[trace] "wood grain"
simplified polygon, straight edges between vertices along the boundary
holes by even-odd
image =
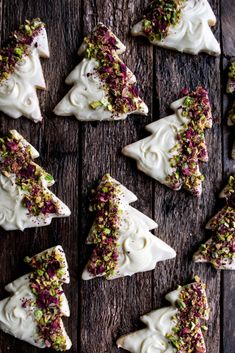
[[[27,230],[23,233],[1,231],[2,250],[0,254],[1,275],[0,280],[0,298],[6,296],[3,286],[28,270],[22,263],[25,255],[31,255],[59,243],[64,247],[68,258],[72,283],[64,288],[71,307],[71,318],[64,321],[73,342],[72,353],[113,353],[122,352],[115,347],[115,338],[141,327],[139,316],[164,304],[164,295],[178,284],[188,283],[195,274],[199,274],[207,284],[211,313],[206,341],[209,353],[233,353],[235,344],[234,331],[234,304],[235,282],[234,273],[215,271],[209,265],[192,263],[191,258],[200,243],[210,236],[204,228],[207,221],[221,206],[218,201],[218,194],[227,177],[234,169],[234,163],[228,158],[232,131],[226,127],[225,116],[229,99],[224,93],[225,81],[222,74],[230,57],[235,55],[235,19],[235,4],[228,0],[209,0],[219,21],[213,31],[221,42],[223,53],[219,59],[203,55],[195,57],[153,47],[145,40],[131,37],[129,33],[132,25],[140,19],[142,10],[149,0],[36,0],[0,0],[1,41],[26,18],[40,17],[47,25],[51,56],[50,60],[42,60],[48,91],[38,93],[45,121],[37,125],[23,118],[16,121],[0,114],[0,134],[4,134],[9,128],[15,128],[27,138],[40,152],[39,163],[55,176],[56,184],[51,189],[73,210],[70,219],[55,220],[49,227]],[[155,271],[136,275],[130,278],[107,281],[101,279],[85,282],[79,278],[91,251],[84,243],[93,219],[88,213],[88,196],[90,188],[107,171],[137,195],[138,200],[133,206],[156,220],[160,227],[154,233],[178,251],[176,259],[157,264]],[[209,91],[213,108],[214,128],[206,133],[210,162],[200,167],[206,177],[203,196],[200,200],[195,200],[184,192],[173,192],[137,171],[135,163],[121,155],[121,147],[146,136],[145,125],[169,113],[169,104],[178,98],[180,90],[185,87],[193,89],[200,84],[204,85]],[[79,61],[76,53],[83,37],[100,21],[111,27],[128,48],[122,59],[136,75],[141,93],[150,109],[149,117],[131,116],[125,121],[112,123],[80,123],[74,118],[55,117],[51,111],[68,90],[63,80]],[[0,353],[37,353],[37,349],[0,332]]]
[[[119,352],[115,345],[115,341],[118,336],[133,329],[133,324],[138,324],[138,317],[141,310],[147,311],[151,308],[152,296],[151,273],[147,273],[128,278],[121,279],[110,282],[98,279],[90,282],[83,282],[81,287],[82,293],[81,334],[81,352],[95,352],[97,348],[97,333],[99,337],[99,352]],[[87,211],[87,192],[91,183],[106,172],[110,172],[112,176],[121,182],[136,194],[139,200],[133,206],[150,216],[152,215],[152,192],[151,181],[145,184],[145,177],[137,173],[134,167],[120,153],[121,148],[130,142],[141,137],[144,126],[150,121],[151,117],[144,117],[139,116],[130,118],[124,122],[96,124],[84,124],[82,133],[83,143],[82,153],[83,157],[82,172],[82,190],[84,206],[84,218]],[[136,20],[141,12],[141,1],[137,0],[134,7],[134,1],[84,1],[84,33],[90,32],[98,21],[112,27],[114,31],[127,46],[127,51],[123,59],[132,71],[136,74],[137,78],[141,83],[140,87],[142,92],[148,88],[143,95],[150,107],[152,103],[151,94],[152,70],[152,48],[142,42],[137,42],[132,39],[129,34],[131,24],[129,20],[135,12]],[[83,242],[88,232],[84,231]],[[92,336],[90,332],[98,332]],[[88,254],[88,249],[83,252]],[[134,9],[138,9],[136,14]]]
[[[227,127],[227,118],[228,110],[232,103],[235,97],[228,96],[225,92],[226,88],[226,81],[224,78],[223,72],[227,72],[229,61],[235,57],[235,38],[232,32],[234,33],[233,27],[235,19],[235,6],[231,6],[231,3],[227,0],[221,2],[221,25],[223,36],[223,46],[224,56],[221,66],[224,70],[221,73],[223,85],[222,88],[222,106],[223,118],[222,122],[223,140],[223,160],[224,180],[226,181],[231,172],[235,172],[235,163],[231,158],[231,151],[233,142],[235,139],[235,127]],[[221,333],[223,339],[223,343],[221,348],[223,352],[229,353],[233,353],[235,344],[235,317],[234,313],[235,303],[235,275],[234,271],[229,271],[222,274],[222,287],[223,291],[222,300],[222,316],[221,320],[222,324]]]

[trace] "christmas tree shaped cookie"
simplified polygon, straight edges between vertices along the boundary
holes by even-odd
[[[63,283],[70,283],[68,267],[64,251],[60,245],[40,253],[31,258],[26,257],[25,261],[32,267],[32,272],[19,278],[6,286],[4,289],[12,295],[0,302],[0,329],[9,334],[28,343],[40,348],[50,347],[58,351],[65,351],[71,348],[71,342],[65,330],[62,318],[64,316],[70,317],[70,312],[67,300],[62,288]]]
[[[208,1],[206,0],[154,0],[150,2],[143,19],[132,28],[132,36],[144,36],[148,38],[151,43],[158,46],[192,54],[197,54],[201,52],[205,52],[211,55],[220,55],[220,47],[212,32],[210,27],[216,25],[216,18]]]
[[[235,90],[235,62],[231,62],[229,68],[228,78],[227,89],[227,93],[229,94],[233,94],[234,96]],[[228,126],[230,126],[235,125],[235,100],[234,100],[232,106],[229,111],[228,118]],[[232,158],[235,159],[235,140],[234,142],[232,152]],[[234,97],[232,98],[234,99]]]
[[[203,87],[198,87],[195,91],[187,94],[187,95],[171,104],[171,109],[174,110],[174,114],[161,119],[148,125],[145,129],[153,135],[127,146],[123,148],[123,154],[137,160],[137,165],[138,169],[174,190],[178,190],[184,188],[196,196],[200,196],[202,192],[202,182],[204,178],[199,169],[199,161],[208,162],[208,157],[204,133],[205,129],[212,127],[212,118],[210,105],[207,91]]]
[[[31,22],[26,20],[24,24],[20,26],[19,30],[12,33],[7,43],[0,51],[0,110],[12,118],[17,119],[23,115],[35,122],[41,121],[42,117],[36,92],[36,88],[45,89],[46,87],[40,62],[40,57],[49,58],[49,53],[48,44],[46,31],[43,23],[38,19],[33,19]]]
[[[6,230],[12,230],[19,229],[23,231],[26,228],[44,226],[51,223],[52,218],[59,217],[66,217],[70,215],[70,211],[67,206],[60,201],[48,188],[54,184],[54,180],[52,176],[47,173],[39,166],[33,160],[39,157],[39,153],[15,130],[11,130],[6,136],[0,139],[0,225]]]
[[[93,192],[93,197],[91,210],[97,212],[95,221],[88,236],[87,243],[95,246],[90,259],[83,273],[82,278],[88,280],[97,277],[104,276],[108,279],[113,279],[125,276],[130,276],[136,273],[147,271],[154,269],[157,262],[173,258],[176,256],[175,251],[160,239],[156,237],[149,231],[157,227],[157,225],[154,221],[130,206],[129,204],[137,200],[136,196],[108,174],[106,174],[102,179],[96,191]]]
[[[70,73],[65,82],[69,85],[74,85],[67,94],[55,108],[54,111],[56,115],[67,116],[73,115],[79,120],[85,121],[106,120],[110,121],[124,119],[130,114],[134,113],[147,115],[148,109],[146,105],[140,97],[137,89],[135,76],[120,59],[118,55],[125,52],[126,48],[114,34],[107,27],[99,23],[92,34],[85,38],[78,52],[83,59],[75,69]]]
[[[165,298],[171,303],[171,306],[153,311],[141,317],[141,321],[148,327],[143,329],[119,338],[117,342],[118,346],[132,353],[152,352],[165,353],[179,353],[184,352],[205,353],[206,349],[202,330],[207,328],[201,325],[201,320],[208,320],[209,316],[209,312],[205,290],[205,284],[203,284],[198,276],[195,277],[196,282],[187,285],[167,294]]]
[[[212,236],[206,243],[201,245],[200,249],[194,254],[194,262],[208,262],[212,264],[216,269],[235,270],[235,176],[230,176],[228,184],[225,189],[221,192],[220,197],[225,198],[226,202],[226,206],[213,217],[209,222],[206,227],[212,231]]]

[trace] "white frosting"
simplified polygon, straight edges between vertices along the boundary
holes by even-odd
[[[54,202],[58,203],[58,214],[49,214],[45,215],[41,214],[40,216],[36,217],[29,213],[27,209],[22,206],[22,200],[26,192],[21,189],[15,182],[15,176],[16,175],[12,174],[7,177],[0,173],[0,225],[6,230],[13,230],[20,229],[22,232],[25,228],[38,227],[45,226],[50,224],[53,218],[66,217],[70,215],[71,213],[68,207],[53,194],[47,187],[50,186],[54,183],[54,181],[49,183],[44,180],[44,186],[46,193],[50,195],[54,201]],[[31,146],[25,139],[15,131],[13,131],[16,137],[26,146]],[[32,146],[32,154],[33,158],[38,157],[38,153]]]
[[[133,353],[175,353],[176,350],[165,336],[167,332],[168,333],[172,333],[172,329],[177,323],[173,317],[177,314],[178,310],[176,307],[172,306],[160,309],[151,312],[145,315],[140,318],[143,323],[148,327],[146,328],[127,335],[120,337],[117,341],[117,346],[129,351]]]
[[[143,323],[148,327],[130,334],[125,335],[121,337],[117,340],[117,346],[122,348],[133,353],[175,353],[176,349],[169,341],[166,337],[166,333],[171,334],[173,333],[173,327],[177,326],[177,321],[176,317],[178,310],[176,306],[176,302],[179,298],[182,287],[179,287],[178,289],[167,294],[165,297],[171,304],[171,306],[159,309],[151,312],[145,315],[140,318]],[[206,313],[204,319],[208,320],[208,312],[206,309]]]
[[[42,119],[39,103],[36,92],[36,88],[42,89],[46,88],[45,82],[39,57],[41,56],[45,57],[49,57],[48,42],[45,28],[42,28],[39,33],[35,38],[29,50],[29,55],[25,55],[21,61],[16,64],[14,72],[10,75],[8,79],[3,81],[0,85],[0,110],[11,117],[16,119],[23,115],[29,119],[33,120],[35,122],[41,121]],[[35,46],[36,42],[38,46]]]
[[[94,59],[88,59],[84,58],[75,68],[66,79],[66,84],[73,86],[63,99],[58,103],[54,110],[54,114],[62,116],[69,116],[74,115],[79,120],[84,121],[107,120],[105,121],[121,120],[125,119],[130,114],[134,113],[147,115],[148,109],[146,105],[139,97],[135,98],[140,104],[138,111],[134,111],[130,113],[122,114],[115,114],[106,108],[108,104],[107,93],[104,88],[103,84],[95,70],[100,64]],[[128,76],[128,84],[132,84],[136,82],[136,78],[132,72],[127,68]],[[95,109],[90,108],[90,103],[97,101],[102,101],[103,105]],[[125,47],[118,39],[119,45],[115,55],[125,52]],[[79,54],[82,55],[86,47],[84,42],[79,49]]]
[[[119,232],[118,245],[118,251],[119,255],[118,260],[118,268],[117,273],[114,277],[130,276],[136,273],[153,270],[155,267],[157,262],[173,258],[176,256],[175,251],[161,240],[149,232],[141,213],[128,205],[124,211]]]
[[[216,18],[210,5],[207,0],[187,0],[183,6],[181,19],[177,25],[170,27],[167,37],[160,41],[158,40],[149,40],[154,44],[163,47],[177,50],[181,52],[186,52],[192,54],[197,54],[201,52],[206,52],[212,55],[218,55],[221,53],[219,44],[213,34],[210,27],[216,24]],[[144,35],[141,21],[134,26],[132,30],[132,35]]]
[[[16,292],[12,294],[12,296],[1,301],[0,302],[0,327],[4,332],[12,335],[33,345],[37,345],[34,338],[36,333],[37,327],[34,317],[31,312],[22,307],[22,302],[25,300],[34,300],[35,298],[30,288],[28,276],[24,276],[19,279],[18,287]],[[40,347],[42,343],[40,342],[38,345]]]
[[[135,353],[172,353],[176,352],[176,351],[166,338],[158,331],[154,331],[146,328],[125,336],[123,336],[117,340],[117,344],[118,348],[122,348],[130,352]]]
[[[163,241],[153,235],[149,230],[156,228],[157,224],[151,219],[135,209],[128,204],[124,195],[121,196],[121,200],[119,208],[121,220],[118,237],[118,262],[116,274],[108,279],[112,279],[132,275],[139,272],[149,271],[155,268],[157,262],[174,258],[176,255],[175,251]],[[95,222],[88,237],[88,242],[92,244],[93,236],[97,229]],[[85,281],[94,278],[85,267],[82,277]],[[115,184],[119,184],[116,180],[112,179]]]
[[[27,342],[30,344],[40,348],[46,348],[45,344],[43,340],[38,340],[37,333],[37,323],[34,316],[34,312],[38,307],[23,307],[22,305],[26,300],[35,301],[36,297],[31,291],[29,279],[29,274],[19,278],[5,287],[5,290],[12,294],[11,296],[1,301],[0,302],[0,329],[6,333],[10,334],[19,339]],[[66,296],[63,294],[61,297],[61,314],[68,317],[70,316],[70,312]],[[63,323],[61,318],[60,323],[63,334],[66,339],[66,345],[67,349],[70,349],[72,344],[65,330]],[[49,252],[55,249],[60,252],[64,250],[59,246],[46,250]],[[67,277],[67,284],[70,278]]]
[[[178,100],[171,105],[171,108],[175,110],[175,114],[166,117],[154,122],[146,127],[146,130],[152,133],[149,137],[145,138],[123,148],[122,153],[127,156],[136,159],[138,169],[165,185],[169,185],[166,179],[168,176],[173,174],[174,170],[170,164],[170,160],[175,152],[170,151],[178,143],[177,134],[182,128],[184,124],[190,122],[187,117],[182,116],[180,107],[185,98],[185,97]]]

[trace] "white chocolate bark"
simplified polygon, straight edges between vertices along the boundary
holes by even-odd
[[[235,270],[235,253],[233,253],[233,255],[232,259],[231,259],[224,257],[221,261],[219,265],[220,266],[216,265],[216,269],[221,270]],[[211,263],[210,259],[205,257],[203,253],[199,249],[193,256],[193,260],[194,262],[207,263]],[[215,231],[212,225],[214,220],[218,219],[219,215],[223,213],[225,209],[224,207],[221,211],[220,211],[213,217],[209,220],[205,227],[207,230],[211,230],[216,233],[216,229]],[[215,235],[214,236],[210,238],[204,243],[206,246],[210,246],[212,244],[216,241],[216,234],[213,234]],[[226,198],[226,194],[228,186],[226,186],[221,192],[219,196],[221,198]],[[235,210],[234,212],[234,223],[235,221]],[[229,232],[232,233],[232,231]],[[218,242],[219,244],[219,239]]]
[[[35,301],[36,297],[32,292],[30,285],[30,274],[21,277],[6,286],[5,290],[11,294],[11,296],[0,301],[0,329],[6,333],[26,342],[39,348],[45,348],[46,346],[43,339],[38,339],[37,335],[38,329],[34,314],[37,309],[37,306],[32,307],[22,306],[23,303],[27,301]],[[68,302],[64,292],[61,296],[60,308],[62,316],[69,317],[70,313]],[[67,350],[71,348],[72,343],[65,330],[62,320],[60,318],[60,326],[62,330],[64,338],[66,339],[66,348]],[[60,282],[69,283],[69,274],[65,255],[63,255],[65,265],[66,263],[65,272],[65,277]],[[58,251],[62,254],[64,254],[62,246],[58,246],[44,251],[49,253],[52,251]],[[38,256],[39,256],[45,252],[41,252]]]
[[[210,27],[216,25],[216,18],[210,5],[207,0],[186,0],[182,7],[182,16],[178,24],[174,26],[170,26],[167,37],[161,40],[149,39],[152,44],[166,48],[173,49],[178,51],[196,55],[201,52],[205,52],[211,55],[220,55],[221,51],[220,46],[213,34]],[[143,29],[143,19],[132,28],[132,36],[145,36]]]
[[[109,103],[107,91],[105,90],[104,85],[96,71],[99,63],[96,59],[92,58],[90,59],[84,58],[67,77],[65,83],[73,86],[63,99],[58,103],[54,110],[54,114],[61,116],[70,116],[74,115],[78,120],[85,121],[102,121],[104,120],[109,121],[126,119],[128,115],[133,113],[147,115],[148,109],[145,103],[138,97],[134,97],[133,99],[139,102],[139,106],[138,110],[128,113],[115,113],[107,109]],[[111,35],[118,41],[116,52],[113,52],[114,57],[122,63],[117,55],[125,52],[126,48],[114,34],[110,31]],[[135,76],[127,67],[127,72],[128,80],[127,85],[132,85],[137,81]],[[87,45],[84,41],[78,52],[79,56],[83,56]],[[102,102],[102,105],[95,109],[91,108],[90,104],[98,101]]]
[[[170,186],[166,179],[168,176],[172,174],[174,170],[170,164],[170,160],[174,154],[171,150],[177,143],[177,133],[182,129],[183,125],[189,122],[189,119],[181,115],[181,111],[180,109],[174,114],[161,119],[146,126],[146,130],[152,134],[148,137],[131,144],[122,149],[122,153],[128,157],[136,159],[138,169],[165,185]],[[185,97],[178,100],[171,105],[172,110],[178,109],[182,104],[185,98]]]
[[[179,289],[169,293],[165,297],[171,304],[171,306],[159,309],[142,316],[140,320],[148,327],[141,330],[125,335],[121,337],[117,340],[117,344],[118,348],[122,348],[132,353],[175,353],[177,350],[172,344],[168,338],[167,340],[166,334],[173,334],[173,329],[177,324],[177,320],[176,316],[179,310],[176,306],[176,301],[179,299],[180,293],[183,288],[179,286]],[[208,320],[208,306],[207,308],[207,313],[203,319]]]
[[[43,184],[44,189],[47,193],[58,205],[58,213],[51,213],[46,215],[42,214],[36,217],[29,213],[28,209],[22,205],[22,201],[23,197],[28,193],[15,183],[15,174],[11,174],[7,177],[0,173],[0,224],[6,231],[12,230],[16,230],[18,229],[22,231],[26,228],[37,227],[45,226],[50,224],[53,218],[64,217],[68,217],[71,213],[68,207],[53,194],[48,188],[50,186],[54,184],[54,180],[49,182],[44,179]],[[31,151],[32,157],[33,159],[38,157],[39,155],[37,151],[16,131],[12,130],[11,132],[14,134],[15,138],[21,142],[25,147],[29,146]]]
[[[159,226],[151,219],[129,205],[129,202],[137,201],[135,195],[133,194],[117,181],[111,178],[113,184],[120,186],[120,200],[119,208],[121,220],[118,232],[118,262],[117,269],[114,275],[107,279],[113,279],[126,276],[131,276],[136,273],[153,270],[155,267],[157,262],[174,258],[176,255],[175,251],[163,241],[155,236],[149,231]],[[92,245],[94,236],[97,231],[97,225],[94,223],[88,236],[88,243]],[[95,277],[89,272],[87,266],[82,275],[83,280],[88,280]]]
[[[136,160],[138,169],[163,184],[175,190],[179,190],[184,188],[196,196],[200,196],[202,192],[202,182],[203,178],[199,166],[199,161],[208,162],[208,155],[204,135],[204,129],[212,127],[212,120],[210,104],[206,90],[199,86],[196,91],[172,103],[170,106],[174,114],[158,120],[146,126],[146,130],[150,132],[150,136],[126,146],[122,149],[122,153],[127,156]],[[196,109],[197,105],[202,105],[205,114],[200,113],[200,111]],[[195,105],[194,112],[187,107],[188,102]],[[200,114],[200,118],[195,120],[194,114]],[[190,159],[193,159],[193,169],[190,165]],[[195,147],[195,154],[192,149],[187,146]],[[188,148],[186,153],[184,148]]]
[[[42,27],[29,48],[29,55],[24,55],[22,59],[16,65],[13,73],[9,75],[9,78],[0,83],[0,110],[12,118],[17,119],[23,115],[27,118],[34,121],[35,123],[41,121],[42,117],[38,99],[36,89],[46,89],[46,86],[40,61],[40,57],[49,58],[49,53],[47,35],[44,27]]]

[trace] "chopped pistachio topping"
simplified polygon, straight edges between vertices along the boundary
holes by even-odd
[[[165,335],[176,349],[176,353],[202,353],[206,352],[204,340],[201,331],[202,327],[200,321],[202,319],[207,319],[209,311],[205,291],[205,284],[201,282],[200,278],[196,275],[195,278],[196,282],[182,288],[180,292],[179,298],[176,303],[178,308],[178,312],[174,318],[174,322],[177,322],[176,326],[174,326],[171,333]]]
[[[226,198],[227,202],[231,202],[229,200],[235,196],[234,193],[235,195],[235,175],[231,175],[229,178],[228,183],[224,191]],[[235,207],[235,204],[233,204],[233,207]]]
[[[35,338],[35,342],[43,341],[46,347],[50,347],[58,351],[66,351],[66,338],[63,332],[63,328],[61,326],[61,316],[62,318],[61,308],[63,297],[63,293],[62,289],[63,279],[67,271],[63,253],[60,250],[56,249],[51,252],[45,252],[30,259],[26,256],[25,261],[34,269],[30,274],[30,287],[36,299],[31,301],[27,300],[22,302],[22,307],[33,311],[35,319],[37,323],[37,330]]]
[[[170,26],[174,26],[178,24],[181,18],[182,6],[186,0],[152,0],[147,8],[146,14],[142,23],[144,33],[151,41],[155,40],[159,41],[167,37],[169,30]]]
[[[22,60],[23,56],[29,54],[29,48],[33,41],[40,31],[44,26],[40,19],[36,18],[31,21],[26,20],[25,23],[20,26],[18,30],[14,32],[10,35],[8,40],[5,45],[0,51],[0,82],[3,80],[8,78],[14,71],[16,64]]]
[[[235,61],[233,62],[231,62],[229,67],[228,76],[227,89],[227,93],[234,93],[235,91]]]
[[[97,109],[102,106],[113,113],[113,116],[120,114],[130,113],[135,111],[139,108],[141,101],[138,90],[135,84],[130,83],[130,76],[131,74],[124,63],[120,60],[116,52],[118,48],[118,40],[106,26],[99,24],[94,32],[83,40],[87,46],[85,52],[85,57],[89,59],[94,58],[100,65],[89,75],[98,75],[102,83],[102,87],[106,92],[107,98],[103,101],[98,101],[90,102],[90,107],[93,109]]]
[[[97,189],[92,191],[92,202],[90,208],[91,211],[96,211],[95,230],[93,233],[94,237],[93,242],[95,245],[91,258],[88,264],[88,271],[95,276],[104,275],[108,278],[114,275],[117,269],[118,259],[118,231],[120,223],[120,217],[119,202],[120,190],[119,186],[113,183],[109,174],[106,174],[102,179]]]
[[[216,269],[226,266],[232,263],[235,259],[235,176],[230,176],[228,184],[225,190],[226,200],[226,206],[211,220],[210,224],[213,234],[210,242],[201,245],[199,251],[203,258],[210,262]]]
[[[46,215],[52,213],[58,213],[58,205],[53,199],[51,195],[43,185],[44,180],[49,182],[53,181],[53,177],[47,173],[33,162],[30,146],[25,146],[20,140],[15,137],[13,132],[10,131],[6,136],[0,139],[0,173],[6,177],[11,179],[14,183],[20,187],[23,192],[22,205],[28,209],[29,213],[35,216],[41,215]]]
[[[178,109],[180,114],[184,117],[188,118],[190,120],[182,127],[177,136],[178,141],[172,150],[173,155],[170,160],[170,164],[174,171],[173,173],[167,177],[167,181],[174,190],[178,190],[182,187],[197,196],[200,195],[201,189],[201,183],[204,179],[204,176],[200,173],[199,166],[199,160],[204,161],[208,161],[207,147],[206,149],[204,130],[211,127],[212,119],[211,114],[211,110],[207,91],[203,87],[199,87],[193,92],[188,94],[184,100],[182,106]]]
[[[230,110],[229,111],[228,118],[231,122],[231,123],[235,125],[235,101],[234,101]]]

